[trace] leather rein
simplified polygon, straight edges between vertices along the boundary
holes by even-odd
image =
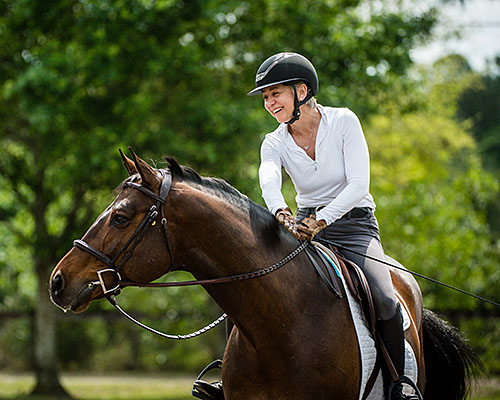
[[[220,284],[251,279],[263,276],[275,271],[285,265],[299,254],[310,244],[306,241],[302,242],[299,246],[285,257],[272,265],[255,271],[212,279],[157,283],[147,283],[141,284],[122,280],[120,272],[125,264],[131,256],[134,250],[142,240],[149,226],[155,226],[160,211],[161,215],[161,224],[170,258],[171,266],[173,265],[173,255],[164,208],[172,183],[172,173],[168,170],[159,170],[162,175],[161,187],[158,194],[135,182],[125,182],[123,186],[133,188],[138,190],[155,200],[157,204],[153,205],[127,241],[113,258],[108,256],[83,240],[79,239],[73,242],[74,247],[89,253],[109,267],[96,271],[98,280],[88,283],[88,288],[101,287],[105,297],[114,307],[132,322],[149,331],[165,338],[179,340],[189,339],[201,335],[219,324],[228,317],[225,313],[210,324],[192,333],[184,335],[172,335],[161,332],[149,327],[135,319],[127,313],[117,304],[115,296],[120,293],[121,288],[128,287],[177,287],[186,286]],[[107,274],[113,277],[113,285],[107,287],[104,278]]]

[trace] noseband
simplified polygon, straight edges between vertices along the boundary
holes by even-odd
[[[128,260],[137,246],[142,240],[148,227],[156,225],[156,219],[158,215],[158,209],[161,213],[161,223],[166,241],[167,247],[170,257],[171,265],[173,265],[173,258],[166,218],[164,214],[164,205],[171,188],[172,180],[171,172],[168,170],[159,170],[162,174],[162,180],[160,189],[158,195],[140,184],[132,182],[126,182],[124,186],[134,188],[142,192],[148,196],[156,200],[156,204],[151,207],[148,212],[127,241],[116,255],[112,258],[103,253],[90,245],[83,240],[75,240],[73,244],[76,248],[80,249],[94,256],[99,260],[106,264],[109,268],[104,269],[97,271],[98,281],[92,282],[88,286],[101,286],[105,296],[111,293],[115,294],[120,289],[122,281],[120,271]],[[107,288],[103,277],[106,273],[113,275],[115,284],[112,288]]]

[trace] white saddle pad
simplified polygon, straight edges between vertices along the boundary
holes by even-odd
[[[315,243],[316,246],[338,271],[346,292],[358,340],[361,358],[361,382],[359,394],[359,400],[361,400],[363,394],[368,380],[375,366],[377,354],[375,346],[375,342],[365,324],[363,319],[360,305],[352,296],[350,292],[346,286],[344,278],[338,266],[338,261],[333,253],[320,244]],[[418,372],[416,358],[412,348],[409,343],[405,340],[405,375],[414,382],[417,382]],[[380,370],[373,388],[368,396],[367,400],[384,400],[384,395],[382,374]],[[403,329],[406,330],[410,327],[410,320],[406,309],[402,306],[401,308],[403,316]]]

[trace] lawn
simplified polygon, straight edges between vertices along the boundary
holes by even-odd
[[[121,400],[125,399],[144,400],[193,400],[190,393],[192,383],[195,378],[191,376],[166,374],[162,375],[144,375],[132,374],[108,375],[91,373],[87,375],[63,375],[61,380],[63,385],[74,398],[85,400]],[[24,374],[10,374],[0,373],[0,400],[56,400],[48,397],[31,397],[27,396],[34,384],[34,379],[32,375]],[[485,379],[478,382],[470,400],[500,400],[500,377]]]
[[[125,374],[115,375],[97,375],[93,373],[86,375],[63,375],[61,379],[62,384],[71,396],[78,399],[93,400],[120,400],[124,399],[147,400],[182,400],[193,399],[190,393],[194,377],[167,375],[162,376],[156,375],[129,375]],[[34,378],[30,375],[0,374],[0,400],[11,399],[22,400],[53,400],[48,398],[26,396],[34,386]]]

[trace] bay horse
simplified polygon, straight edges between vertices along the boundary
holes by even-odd
[[[105,297],[119,289],[120,279],[137,283],[148,283],[171,271],[184,269],[201,281],[254,271],[282,260],[301,244],[277,222],[273,215],[221,179],[202,177],[191,168],[179,165],[174,158],[168,157],[169,167],[163,170],[151,167],[131,150],[132,160],[119,151],[129,176],[118,188],[119,194],[90,227],[81,240],[57,264],[50,277],[49,290],[52,301],[62,309],[78,313],[87,309],[91,301]],[[228,340],[224,354],[221,374],[226,399],[288,399],[358,399],[360,395],[360,353],[352,319],[345,295],[340,299],[330,294],[303,252],[290,259],[284,267],[256,279],[228,282],[217,285],[204,285],[205,289],[224,311],[235,325]],[[415,353],[418,369],[418,386],[425,399],[462,399],[466,397],[472,369],[477,360],[458,332],[431,312],[423,309],[420,290],[412,276],[393,269],[391,273],[398,296],[405,301],[410,311],[411,328],[406,331],[406,338]],[[101,273],[117,269],[119,265],[119,273]]]

